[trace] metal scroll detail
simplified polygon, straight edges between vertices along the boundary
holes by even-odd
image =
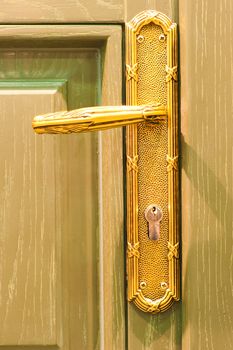
[[[107,106],[83,108],[70,111],[64,111],[42,115],[35,117],[32,123],[32,125],[36,133],[41,134],[45,133],[56,134],[61,133],[65,134],[72,133],[77,133],[102,130],[132,124],[143,122],[145,121],[149,123],[156,123],[160,120],[167,120],[167,110],[160,104],[158,103],[154,105],[144,106]]]
[[[177,50],[177,27],[164,15],[155,11],[145,11],[136,16],[127,26],[126,39],[127,52],[126,57],[126,73],[127,105],[146,105],[159,103],[167,107],[167,120],[160,120],[156,124],[144,123],[127,126],[127,229],[128,251],[127,258],[128,288],[128,299],[133,301],[144,312],[156,313],[168,309],[175,300],[179,300],[179,251],[178,228],[178,121],[177,82],[178,77]],[[160,239],[154,242],[148,238],[147,225],[144,215],[144,210],[151,203],[156,203],[163,209],[163,219],[161,223]]]

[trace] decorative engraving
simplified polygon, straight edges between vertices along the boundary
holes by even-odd
[[[173,158],[167,155],[166,159],[168,164],[167,166],[167,170],[168,172],[172,170],[173,169],[177,171],[178,171],[178,156],[173,157]]]
[[[77,133],[89,131],[89,130],[93,124],[94,123],[88,122],[90,123],[76,124],[70,125],[48,126],[44,127],[40,127],[40,129],[35,132],[40,133],[60,134],[64,134]]]
[[[168,243],[168,247],[169,251],[168,256],[168,260],[171,260],[174,256],[177,260],[179,257],[179,242],[174,245],[172,245],[169,241]]]
[[[166,65],[166,74],[167,72],[166,78],[166,82],[168,82],[173,79],[175,81],[179,80],[178,79],[177,74],[177,66],[170,67]]]
[[[126,65],[127,80],[134,79],[137,83],[138,79],[138,75],[137,72],[138,68],[138,64],[136,63],[132,66],[131,66],[127,64]]]
[[[164,212],[163,226],[161,236],[160,247],[167,248],[167,242],[178,242],[178,193],[178,171],[170,171],[173,169],[178,170],[178,159],[172,156],[178,154],[178,141],[177,128],[178,119],[177,82],[177,26],[164,14],[154,11],[144,11],[135,17],[126,27],[126,61],[129,72],[126,81],[126,99],[128,105],[143,105],[150,101],[154,103],[154,98],[165,107],[168,113],[168,118],[163,118],[163,123],[158,122],[157,117],[154,124],[148,122],[126,127],[127,155],[138,155],[137,167],[139,171],[131,171],[131,161],[127,158],[128,169],[127,174],[127,232],[128,242],[133,246],[135,241],[140,243],[140,258],[134,259],[128,256],[127,264],[128,278],[128,300],[133,301],[138,308],[145,312],[156,313],[166,311],[175,300],[179,300],[179,259],[169,259],[162,248],[160,253],[158,242],[152,242],[148,239],[146,223],[142,216],[146,206],[154,201],[161,206]],[[163,171],[166,175],[161,180],[162,186],[158,180],[158,176],[156,163],[161,159],[159,174]],[[169,253],[176,256],[179,248],[175,246]],[[148,178],[151,184],[151,188],[144,196],[145,184],[149,187]],[[155,260],[157,265],[156,273],[150,273]],[[161,205],[157,198],[161,198],[161,185],[164,194]],[[141,280],[147,284],[147,288],[141,288]],[[139,35],[143,35],[144,41],[138,42]],[[154,156],[151,158],[151,147],[154,147]],[[164,161],[168,153],[167,166]],[[133,74],[137,73],[137,80]],[[166,76],[163,75],[166,68]],[[147,198],[147,204],[143,198]]]
[[[147,308],[147,312],[154,313],[156,313],[160,311],[159,309],[160,303],[161,302],[156,302],[154,303]]]
[[[143,122],[145,121],[150,122],[158,122],[162,120],[167,120],[167,112],[163,105],[156,103],[154,105],[138,106],[107,106],[82,108],[75,110],[58,112],[35,117],[32,124],[36,133],[77,133],[89,131],[104,130],[110,128]]]
[[[138,155],[136,155],[132,158],[129,156],[127,156],[127,170],[128,172],[132,170],[135,170],[133,171],[138,172],[138,164],[137,166],[138,160]]]
[[[138,242],[133,245],[129,242],[128,243],[128,248],[127,253],[129,258],[133,257],[134,256],[138,258],[140,257],[139,249],[139,245],[140,243]]]

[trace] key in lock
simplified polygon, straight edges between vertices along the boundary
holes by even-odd
[[[160,237],[160,223],[162,219],[163,215],[162,211],[156,204],[152,204],[148,206],[145,211],[145,217],[148,222],[149,230],[148,234],[150,239],[153,240],[158,240]]]

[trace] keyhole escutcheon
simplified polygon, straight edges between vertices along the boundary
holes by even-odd
[[[160,236],[160,223],[162,219],[163,215],[161,208],[155,204],[152,204],[148,206],[145,211],[145,217],[148,222],[148,235],[151,240],[159,240]]]

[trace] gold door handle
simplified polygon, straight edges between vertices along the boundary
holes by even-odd
[[[153,10],[140,13],[126,26],[126,101],[127,106],[85,108],[67,112],[60,112],[36,117],[33,122],[33,127],[36,133],[75,133],[98,130],[103,130],[114,127],[126,125],[127,197],[127,276],[128,300],[134,302],[136,306],[145,312],[156,313],[167,310],[175,300],[179,300],[180,262],[178,221],[179,216],[178,169],[178,76],[177,27],[166,15]]]
[[[101,130],[138,123],[145,121],[152,123],[157,122],[162,120],[166,120],[167,112],[165,108],[159,104],[155,105],[147,106],[115,106],[97,107],[83,108],[71,111],[64,111],[35,117],[32,125],[36,133],[40,134],[43,133],[76,133]]]

